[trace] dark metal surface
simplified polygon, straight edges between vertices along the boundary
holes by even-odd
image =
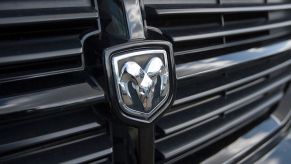
[[[291,75],[282,80],[279,78],[273,81],[259,83],[259,86],[255,86],[245,89],[243,93],[239,92],[232,94],[226,101],[226,97],[219,97],[213,100],[211,105],[206,103],[199,106],[195,108],[195,104],[192,108],[190,103],[189,107],[184,107],[189,109],[182,112],[177,112],[177,114],[170,114],[158,122],[157,125],[161,130],[165,134],[170,134],[176,132],[193,125],[203,121],[206,121],[211,118],[224,113],[228,111],[232,111],[239,106],[246,106],[260,99],[264,95],[273,90],[276,90],[287,81],[291,79]]]
[[[212,32],[206,33],[199,33],[195,31],[193,33],[193,31],[186,28],[181,32],[179,34],[175,29],[172,31],[170,30],[166,32],[171,38],[174,42],[180,42],[193,40],[197,40],[202,39],[219,37],[226,36],[236,35],[246,33],[258,32],[259,31],[274,29],[276,28],[287,27],[291,26],[291,21],[289,20],[286,21],[270,23],[256,26],[248,26],[241,28],[229,29],[219,30],[221,29],[210,31]]]
[[[248,163],[252,163],[262,158],[262,162],[265,159],[261,157],[265,156],[269,151],[270,151],[278,144],[287,136],[287,141],[288,139],[288,135],[290,131],[291,120],[291,100],[290,102],[291,94],[291,89],[290,85],[286,86],[285,90],[286,94],[282,99],[273,113],[272,116],[280,126],[280,129],[267,140],[262,142],[254,148],[252,152],[249,152],[245,154],[246,155],[241,157],[241,162]],[[282,160],[283,159],[287,158],[282,156]]]
[[[290,102],[291,90],[286,87],[291,78],[290,71],[291,60],[289,53],[291,49],[290,30],[290,14],[291,4],[282,4],[288,0],[243,0],[239,1],[217,0],[63,0],[56,1],[44,0],[29,0],[25,2],[20,0],[5,0],[0,2],[1,17],[0,66],[0,163],[10,162],[15,163],[94,163],[146,164],[179,162],[189,157],[189,163],[194,163],[196,153],[207,151],[202,157],[206,163],[221,162],[244,162],[253,163],[274,147],[272,152],[263,158],[263,162],[286,157],[288,151],[280,151],[290,147],[290,137],[274,148],[285,136],[290,124]],[[171,75],[170,98],[162,108],[146,121],[125,115],[117,104],[118,99],[114,93],[112,69],[108,67],[111,61],[111,53],[127,53],[134,50],[165,49],[170,55]],[[219,143],[230,138],[238,131],[240,135],[233,143]],[[214,156],[210,145],[220,150]],[[178,91],[174,86],[177,79]],[[240,132],[244,127],[247,133]],[[138,60],[147,60],[141,56]]]
[[[286,40],[281,42],[268,46],[253,48],[246,50],[216,57],[198,61],[181,64],[177,65],[176,69],[177,73],[177,79],[183,79],[188,78],[199,75],[200,74],[207,73],[221,69],[248,62],[280,54],[291,49],[291,40]]]
[[[290,153],[291,147],[291,132],[289,132],[289,135],[288,135],[275,147],[267,154],[264,156],[263,156],[261,160],[257,161],[258,164],[274,163],[275,162],[278,164],[286,164],[290,163],[291,159]]]
[[[140,141],[138,146],[139,148],[138,153],[139,151],[139,163],[142,164],[150,164],[155,163],[155,146],[154,142],[155,138],[155,131],[154,126],[149,126],[151,127],[140,128],[139,131],[139,141]]]
[[[263,140],[266,140],[272,133],[277,132],[275,131],[279,129],[279,124],[272,118],[268,118],[261,123],[250,131],[245,134],[239,138],[230,145],[229,145],[221,150],[217,153],[204,161],[202,162],[205,164],[221,163],[226,162],[233,162],[235,158],[247,151]]]
[[[104,94],[102,90],[98,85],[96,88],[85,82],[83,83],[73,85],[50,89],[39,92],[31,93],[18,96],[13,96],[0,99],[0,116],[3,115],[17,113],[19,112],[36,111],[48,110],[58,108],[63,108],[66,106],[78,105],[90,103],[94,103],[99,102],[104,100]]]
[[[286,10],[291,9],[291,5],[289,4],[282,4],[264,5],[260,5],[254,6],[250,5],[238,6],[233,5],[231,6],[223,5],[214,7],[210,6],[200,7],[191,7],[194,5],[192,4],[178,6],[181,8],[179,8],[175,5],[167,4],[160,5],[162,4],[160,4],[156,6],[154,5],[149,6],[149,8],[153,8],[155,12],[154,12],[150,14],[164,15],[168,15],[189,14],[199,14],[203,13],[207,14],[212,13],[237,13],[252,12],[271,11],[282,10]]]
[[[35,0],[24,1],[14,0],[0,1],[0,10],[1,14],[0,23],[1,32],[0,51],[1,64],[0,74],[0,163],[69,163],[110,162],[110,157],[112,150],[110,139],[104,120],[97,111],[103,110],[102,103],[104,99],[104,93],[101,86],[96,81],[96,76],[90,73],[91,68],[87,56],[96,56],[96,52],[90,51],[90,41],[96,49],[96,39],[100,37],[101,29],[99,19],[99,13],[96,0],[63,0],[55,1],[45,0],[41,1]],[[94,68],[96,68],[96,61],[94,61]],[[93,105],[98,106],[93,109]]]
[[[157,150],[162,154],[165,159],[169,160],[169,163],[175,162],[184,157],[201,148],[199,144],[203,143],[208,144],[213,143],[232,133],[237,129],[241,128],[251,122],[257,119],[261,116],[267,113],[270,107],[278,102],[282,98],[283,94],[277,94],[269,98],[257,102],[257,104],[252,104],[241,109],[233,111],[225,115],[225,120],[221,118],[214,118],[214,120],[210,120],[208,125],[206,122],[205,125],[206,126],[196,125],[197,129],[191,130],[194,126],[189,128],[181,131],[177,133],[172,136],[168,136],[157,141]]]
[[[133,164],[137,163],[144,164],[149,164],[154,163],[154,127],[152,126],[137,128],[126,125],[118,120],[113,120],[111,124],[112,137],[113,145],[113,163],[122,164]]]
[[[275,71],[277,71],[281,69],[284,69],[289,67],[291,63],[291,60],[288,60],[284,62],[276,65],[276,66],[270,68],[256,74],[251,75],[244,78],[242,78],[233,82],[230,82],[224,85],[219,86],[214,88],[209,89],[203,92],[196,94],[192,94],[192,95],[181,98],[178,98],[174,103],[174,105],[177,105],[188,102],[192,100],[196,99],[222,91],[233,87],[238,86],[244,83],[249,82],[258,78],[261,77],[265,76]],[[179,84],[179,81],[178,82]]]

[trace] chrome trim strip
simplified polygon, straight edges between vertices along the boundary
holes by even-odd
[[[145,39],[144,27],[143,22],[142,16],[141,9],[140,5],[139,0],[125,0],[121,2],[125,3],[124,4],[125,13],[127,21],[128,30],[129,34],[129,38],[130,40],[135,39]]]

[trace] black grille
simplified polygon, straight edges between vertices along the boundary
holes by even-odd
[[[139,29],[141,33],[146,32],[146,40],[167,40],[173,44],[176,65],[177,83],[176,98],[172,107],[154,125],[156,129],[138,128],[116,121],[105,98],[104,88],[106,81],[104,77],[101,52],[106,48],[121,43],[141,41],[123,37],[128,33],[126,18],[126,11],[129,17],[139,7],[130,11],[129,4],[119,1],[98,0],[102,7],[102,36],[97,0],[3,0],[0,3],[0,163],[108,163],[120,160],[138,161],[144,157],[150,157],[155,146],[155,162],[160,163],[170,163],[189,159],[193,163],[200,162],[209,157],[209,147],[234,135],[239,135],[249,130],[248,126],[254,127],[271,121],[274,130],[278,128],[273,114],[282,99],[291,80],[291,17],[291,0],[140,0],[142,6],[144,2],[145,11],[143,16],[146,30]],[[207,155],[200,156],[205,150]],[[197,155],[200,159],[192,158]]]
[[[179,1],[170,1],[162,0],[156,1],[144,0],[149,35],[153,37],[160,35],[173,43],[176,64],[177,80],[177,93],[174,105],[156,125],[156,161],[161,162],[173,162],[194,154],[202,149],[258,119],[269,115],[284,95],[285,89],[290,80],[290,66],[291,62],[290,53],[290,18],[291,4],[281,1],[262,0],[252,1],[235,0],[231,1],[224,0],[192,1],[185,0]],[[195,158],[190,161],[195,162]]]
[[[19,120],[11,122],[6,122],[0,129],[1,133],[0,146],[0,154],[1,156],[0,161],[7,163],[59,163],[64,162],[75,163],[101,161],[108,162],[112,151],[110,144],[110,138],[107,134],[104,121],[96,119],[96,115],[91,107],[82,107],[75,109],[70,109],[71,111],[64,111],[56,113],[31,117],[23,120]]]
[[[228,48],[233,51],[236,46],[235,50],[248,47],[253,47],[253,44],[264,41],[288,35],[291,33],[289,28],[291,24],[289,17],[291,5],[289,4],[276,3],[272,1],[202,1],[178,1],[175,3],[168,3],[165,1],[156,1],[154,2],[146,0],[147,21],[148,25],[157,28],[162,33],[171,41],[174,43],[175,54],[177,63],[198,59],[219,55],[221,53],[213,53],[213,50],[219,50]]]
[[[5,0],[0,2],[0,103],[0,163],[54,163],[67,162],[71,163],[92,162],[110,162],[112,149],[106,121],[99,115],[99,111],[105,108],[101,104],[104,100],[104,92],[90,72],[91,64],[87,59],[95,55],[90,49],[90,42],[99,37],[101,31],[96,1],[86,0],[30,0],[26,1],[18,0]]]
[[[80,1],[75,0],[71,2],[62,0],[57,2],[48,0],[46,1],[2,1],[0,9],[0,17],[1,38],[0,43],[1,63],[0,77],[1,81],[8,81],[38,76],[44,76],[48,74],[57,74],[76,71],[84,69],[84,62],[82,58],[83,54],[83,44],[81,40],[87,33],[92,32],[99,33],[100,31],[98,24],[98,13],[92,2],[88,0]]]

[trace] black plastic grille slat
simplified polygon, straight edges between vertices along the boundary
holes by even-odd
[[[157,123],[156,148],[158,153],[157,160],[160,161],[172,162],[191,154],[204,146],[206,141],[214,142],[226,135],[227,135],[261,116],[262,114],[272,110],[273,105],[277,104],[284,94],[283,90],[286,84],[291,80],[289,67],[290,63],[285,57],[289,58],[288,55],[288,51],[283,51],[277,54],[272,60],[265,60],[264,64],[265,66],[260,69],[254,69],[255,74],[251,75],[248,75],[246,79],[239,79],[231,83],[225,82],[227,85],[215,88],[212,90],[206,90],[204,93],[194,94],[191,99],[179,103]],[[245,118],[245,120],[235,126],[230,121],[230,115],[237,121]],[[230,68],[223,71],[227,74],[233,74],[227,71],[231,71],[234,73],[238,73],[241,69],[234,69]],[[261,102],[272,103],[262,108],[251,107],[260,104]],[[258,66],[259,62],[254,62],[254,64],[248,64],[246,68],[251,69]],[[260,114],[254,112],[259,111],[259,109],[263,110],[264,112]],[[229,122],[227,123],[219,124],[219,120]],[[250,113],[245,115],[239,112],[249,112]],[[205,77],[209,75],[209,73],[205,73]],[[267,62],[267,67],[265,61],[273,61],[271,62]],[[228,126],[234,126],[231,128]]]
[[[284,94],[283,90],[286,84],[291,80],[289,67],[290,63],[289,53],[288,49],[286,49],[270,58],[264,58],[253,62],[249,62],[244,66],[240,64],[222,70],[225,77],[230,77],[235,81],[221,80],[226,85],[219,85],[209,90],[202,88],[198,85],[193,85],[193,81],[198,78],[200,79],[202,76],[188,80],[194,88],[201,88],[202,93],[189,92],[189,97],[176,100],[174,108],[157,123],[157,131],[156,140],[158,155],[156,160],[171,162],[178,160],[199,150],[209,141],[214,142],[256,119],[264,113],[272,110],[272,106],[278,103]],[[232,123],[220,124],[218,120],[230,121],[228,115],[242,111],[246,111],[251,106],[260,104],[260,102],[273,102],[268,97],[275,94],[274,103],[270,104],[263,113],[254,113],[258,108],[249,109],[250,114],[246,116],[242,114],[234,114],[235,120],[246,119],[246,120],[229,129],[228,128]],[[206,72],[202,74],[206,77],[211,76],[211,72]],[[203,83],[212,82],[211,80],[202,79]],[[251,71],[245,70],[243,74],[241,71],[245,69],[253,70]],[[237,74],[237,79],[231,76]],[[214,128],[207,127],[212,124]],[[276,91],[281,91],[278,95]],[[179,87],[178,89],[178,97],[179,95]],[[258,68],[261,64],[263,66]],[[220,71],[213,71],[215,73]],[[187,91],[190,90],[189,86]],[[237,67],[243,67],[238,69]]]
[[[287,58],[283,58],[279,60],[277,59],[267,60],[261,63],[257,62],[243,66],[239,66],[242,67],[238,69],[234,67],[231,67],[230,72],[224,71],[225,74],[221,73],[215,73],[219,75],[206,76],[210,74],[205,74],[206,77],[201,76],[194,79],[190,79],[186,81],[178,81],[179,86],[178,84],[177,98],[174,105],[178,105],[192,101],[206,96],[224,92],[225,90],[242,85],[243,84],[268,75],[275,71],[286,70],[291,63],[291,61]],[[212,81],[211,84],[205,84],[205,81]],[[189,88],[191,86],[201,86],[197,87]],[[184,88],[188,88],[186,93]],[[237,74],[237,71],[242,72],[239,74]],[[211,80],[216,78],[216,81]],[[273,62],[267,62],[271,60]],[[199,77],[200,81],[197,80]]]
[[[0,1],[0,16],[1,14],[0,23],[0,27],[3,26],[19,25],[24,24],[34,23],[38,24],[44,22],[50,22],[71,21],[85,19],[85,20],[98,18],[98,14],[95,10],[93,6],[92,1],[88,0],[74,0],[69,3],[65,0],[57,1],[50,0],[42,1],[31,0],[27,1],[18,1],[20,0],[6,1]]]
[[[290,80],[291,77],[284,73],[282,80],[282,75],[279,79],[270,81],[269,82],[265,81],[240,91],[235,92],[231,94],[229,94],[225,97],[221,96],[221,97],[200,105],[193,107],[182,107],[189,109],[184,109],[180,112],[175,112],[175,113],[165,117],[159,122],[158,121],[157,127],[161,129],[165,135],[182,130],[182,129],[200,122],[214,116],[222,114],[230,110],[234,110],[240,108],[249,104],[261,98],[266,94],[271,91],[275,90],[283,84]],[[248,85],[247,83],[243,86]],[[179,110],[178,106],[177,109],[175,110]]]
[[[99,128],[101,127],[100,123],[96,122],[93,112],[87,111],[74,111],[76,112],[69,113],[67,112],[63,114],[50,116],[39,119],[32,119],[29,121],[20,121],[13,123],[9,123],[2,126],[1,130],[0,153],[3,153],[8,151],[12,151],[14,149],[25,147],[42,142],[46,142],[50,140],[74,134],[75,133],[79,133],[83,131],[91,130],[95,128]],[[64,119],[69,116],[72,119]],[[18,133],[22,133],[22,135],[16,134]],[[54,124],[59,126],[54,127]],[[82,119],[77,117],[83,117]]]
[[[58,1],[52,0],[44,0],[38,1],[34,0],[22,1],[17,0],[7,1],[5,0],[0,2],[0,26],[1,30],[0,35],[0,63],[1,103],[6,105],[0,106],[2,115],[8,114],[21,111],[34,111],[42,109],[63,108],[67,106],[96,102],[103,99],[103,92],[99,85],[94,81],[90,80],[90,75],[85,72],[86,65],[84,56],[93,54],[85,54],[84,49],[86,43],[85,39],[92,34],[96,38],[100,31],[98,11],[96,2],[89,0],[75,0],[71,1],[63,0]],[[43,87],[39,86],[41,82]],[[21,88],[17,87],[21,84]],[[28,103],[28,97],[30,98]]]
[[[48,59],[54,59],[61,58],[67,56],[81,55],[82,49],[78,36],[58,36],[58,37],[51,39],[40,38],[39,40],[29,40],[7,41],[0,44],[0,65],[5,65],[17,63],[23,63],[29,61],[38,61]],[[33,49],[29,46],[35,47]]]
[[[50,0],[45,0],[39,1],[31,0],[24,2],[18,0],[8,1],[0,1],[0,26],[1,30],[0,35],[0,57],[1,61],[0,80],[9,81],[41,76],[80,71],[84,70],[85,65],[83,58],[84,55],[82,39],[87,33],[92,32],[96,35],[100,32],[99,21],[99,16],[97,6],[94,1],[88,0],[74,0],[70,3],[65,0],[58,1]]]
[[[291,5],[285,1],[280,2],[259,0],[257,1],[220,1],[205,3],[201,1],[190,2],[186,2],[166,3],[163,1],[154,2],[150,1],[145,3],[148,25],[159,28],[162,32],[173,44],[176,57],[176,61],[183,63],[184,58],[186,61],[189,56],[188,61],[195,60],[194,55],[200,55],[200,58],[208,58],[208,51],[212,49],[225,48],[231,48],[231,46],[236,45],[247,46],[243,48],[252,47],[249,43],[257,43],[279,37],[278,32],[271,32],[274,31],[280,31],[286,35],[291,33],[291,31],[287,28],[291,25],[289,15],[290,15]],[[217,41],[212,43],[215,39]],[[201,54],[194,54],[198,52]]]
[[[87,83],[82,83],[55,88],[36,92],[32,93],[22,94],[22,95],[0,98],[0,104],[6,104],[1,106],[0,107],[0,115],[4,115],[9,114],[26,111],[34,111],[47,110],[51,109],[64,107],[69,106],[92,103],[96,103],[102,101],[104,97],[103,91],[99,88],[94,87]]]
[[[51,8],[62,8],[81,7],[91,7],[92,5],[92,1],[90,0],[69,0],[71,1],[63,0],[57,0],[59,1],[51,0],[28,0],[24,1],[20,0],[13,0],[13,4],[11,0],[2,0],[0,10],[11,10],[28,9],[32,9]]]
[[[6,160],[6,163],[23,163],[21,162],[28,163],[80,163],[98,161],[98,159],[105,159],[105,161],[109,161],[108,156],[112,152],[112,148],[108,147],[109,142],[108,140],[108,136],[100,136],[92,136],[75,141],[64,144],[59,144],[58,146],[51,148],[42,150],[37,153],[26,154],[25,156],[15,157]]]
[[[283,4],[263,5],[255,5],[257,6],[250,5],[250,2],[245,2],[248,4],[235,6],[233,5],[229,6],[225,5],[215,6],[207,5],[209,6],[196,6],[192,7],[191,5],[178,4],[164,4],[159,6],[155,5],[149,6],[149,8],[153,8],[155,12],[151,12],[150,14],[164,15],[168,15],[189,14],[200,14],[207,13],[205,14],[214,13],[233,13],[254,12],[271,11],[282,10],[286,10],[291,9],[291,5],[289,4]],[[239,2],[243,2],[245,1],[241,1]]]
[[[233,66],[245,63],[268,57],[277,55],[277,54],[290,50],[289,42],[288,40],[286,41],[280,42],[269,46],[265,46],[264,49],[260,50],[262,48],[258,47],[258,48],[255,47],[246,51],[235,52],[230,54],[224,55],[218,57],[210,58],[203,60],[181,64],[178,64],[176,69],[177,71],[177,78],[179,79],[183,79],[199,75],[200,74],[207,73],[219,70],[220,69],[224,69]]]
[[[268,30],[276,28],[286,27],[291,26],[291,21],[287,20],[287,21],[276,22],[263,25],[255,26],[249,26],[238,28],[231,28],[227,29],[219,30],[213,28],[212,32],[206,32],[202,33],[200,30],[199,33],[193,33],[192,29],[191,27],[187,28],[182,28],[178,30],[166,32],[167,33],[171,36],[171,39],[175,42],[190,41],[192,40],[205,39],[218,37],[227,36],[239,34],[256,32],[261,31]]]
[[[226,134],[240,127],[249,123],[257,118],[267,112],[270,107],[276,103],[281,99],[283,94],[279,93],[272,96],[266,99],[264,99],[239,110],[230,113],[222,118],[216,118],[207,123],[203,124],[205,126],[198,126],[192,130],[190,129],[186,131],[181,131],[180,134],[175,135],[170,138],[166,139],[161,139],[157,141],[156,149],[162,154],[163,158],[168,160],[198,145],[204,142],[209,139],[214,137],[222,133]]]
[[[177,93],[174,105],[156,125],[156,161],[163,163],[172,163],[188,156],[195,157],[204,148],[226,136],[231,137],[231,133],[239,130],[255,120],[262,119],[263,114],[267,116],[273,111],[280,100],[284,95],[284,89],[290,81],[290,36],[291,32],[290,27],[291,0],[245,0],[190,1],[144,0],[147,25],[151,28],[147,30],[154,35],[161,35],[173,44],[175,58],[177,79]]]
[[[216,163],[231,162],[236,162],[240,160],[238,154],[240,154],[252,151],[252,148],[264,142],[270,138],[273,134],[280,130],[280,124],[273,115],[269,117],[263,117],[265,119],[259,120],[245,128],[237,132],[231,136],[233,138],[227,137],[221,141],[216,144],[219,148],[215,150],[215,146],[208,149],[213,151],[209,152],[210,156],[206,159],[202,157],[199,160],[199,157],[195,159],[195,163],[199,163],[208,164]],[[190,156],[185,158],[180,162],[184,163],[188,163],[194,159]],[[256,138],[256,140],[250,138]],[[233,151],[229,151],[230,148]]]
[[[46,23],[61,22],[68,22],[79,21],[77,22],[84,21],[89,21],[93,19],[97,19],[98,17],[97,13],[92,9],[72,8],[68,10],[66,9],[43,9],[41,10],[39,9],[33,12],[34,11],[29,10],[17,11],[19,13],[13,13],[13,14],[8,11],[0,11],[1,18],[0,21],[0,27],[12,26],[40,24]],[[40,14],[41,11],[41,16]]]
[[[99,118],[91,107],[85,107],[81,108],[70,108],[71,111],[54,112],[40,117],[36,115],[26,119],[3,123],[0,124],[1,137],[0,142],[0,162],[16,163],[22,160],[38,163],[40,161],[30,160],[35,159],[41,160],[45,159],[47,160],[42,162],[50,163],[72,161],[79,161],[86,162],[103,158],[108,158],[112,151],[109,139],[110,139],[105,128],[105,124],[104,120]],[[66,152],[71,155],[60,156],[60,154],[66,153]]]
[[[104,93],[102,88],[94,79],[97,75],[92,76],[87,59],[96,56],[95,51],[89,50],[92,40],[97,39],[101,31],[97,1],[91,0],[2,0],[0,6],[0,91],[0,163],[86,163],[90,162],[99,163],[107,163],[111,162],[112,147],[106,121],[100,115],[99,111],[104,109]]]

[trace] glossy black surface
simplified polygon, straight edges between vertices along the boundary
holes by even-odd
[[[260,100],[263,96],[271,91],[276,90],[280,90],[279,87],[291,79],[291,77],[285,74],[283,79],[279,78],[271,81],[266,81],[256,84],[254,84],[248,88],[245,88],[232,94],[229,94],[229,98],[221,97],[217,97],[207,102],[195,105],[195,104],[183,107],[180,109],[176,109],[177,111],[170,112],[170,113],[157,123],[157,127],[160,128],[163,133],[167,135],[172,133],[177,132],[186,128],[207,120],[229,111],[237,110],[237,108],[249,105],[255,101]]]
[[[277,132],[275,131],[279,129],[279,124],[272,118],[268,118],[261,123],[253,129],[252,129],[248,132],[239,138],[230,145],[224,148],[218,152],[214,155],[202,162],[206,164],[209,163],[209,164],[217,162],[217,163],[230,162],[234,162],[234,159],[239,155],[245,152],[250,149],[263,140],[266,140],[271,134]]]
[[[226,5],[216,6],[214,7],[205,5],[200,7],[197,7],[192,4],[188,4],[188,5],[184,4],[180,5],[180,6],[168,4],[160,4],[156,5],[152,5],[148,8],[153,8],[155,12],[153,12],[150,14],[165,15],[190,14],[213,13],[234,13],[239,12],[237,13],[250,12],[270,11],[279,10],[286,10],[291,9],[291,5],[289,4],[280,4],[260,5],[255,6],[249,5],[240,6],[230,5]]]
[[[228,145],[219,142],[224,138],[231,138],[233,133],[240,132],[242,128],[247,127],[257,120],[266,120],[272,111],[277,114],[277,106],[285,95],[285,89],[290,80],[290,57],[289,33],[290,19],[288,15],[291,4],[280,4],[284,1],[226,1],[222,0],[216,1],[190,1],[144,0],[147,25],[152,26],[148,29],[154,37],[160,36],[173,43],[177,72],[177,92],[174,107],[159,120],[156,125],[157,132],[156,141],[156,160],[162,163],[196,163],[196,159],[210,157],[211,148],[222,149]],[[230,129],[224,129],[232,124],[232,118],[237,121],[245,116],[240,111],[247,111],[252,105],[270,100],[272,96],[276,97],[276,93],[278,97],[275,100],[262,115],[252,114],[246,116],[246,120]],[[266,129],[269,133],[251,146],[250,151],[236,153],[232,154],[236,160],[241,159],[240,153],[247,155],[266,139],[272,136],[277,130]],[[204,139],[216,133],[214,138]],[[248,110],[254,112],[259,109],[253,106],[253,110]],[[258,121],[253,127],[259,126]],[[221,155],[221,160],[226,161]],[[214,144],[217,140],[218,145]]]
[[[212,32],[206,33],[198,33],[188,29],[189,28],[181,29],[184,31],[179,33],[176,31],[169,31],[171,38],[174,42],[181,42],[186,41],[203,39],[208,38],[212,38],[224,36],[236,35],[245,33],[249,33],[261,31],[266,30],[283,27],[287,27],[291,26],[291,21],[287,20],[289,21],[277,22],[272,23],[256,26],[247,26],[243,28],[237,28],[233,29],[231,28],[223,30],[213,30]]]
[[[192,151],[196,151],[192,147],[199,147],[199,143],[208,142],[208,145],[210,142],[214,142],[228,134],[229,134],[237,128],[239,128],[253,121],[261,116],[267,112],[269,107],[276,103],[282,98],[282,94],[274,95],[274,96],[264,100],[258,102],[257,105],[250,105],[237,111],[230,112],[229,114],[225,115],[225,120],[218,118],[213,118],[213,120],[210,120],[209,123],[204,126],[200,126],[198,125],[196,129],[191,130],[190,128],[177,134],[172,137],[161,139],[157,141],[157,150],[162,154],[164,158],[172,162],[176,161],[175,157],[179,156],[179,155],[183,156]]]
[[[28,94],[30,93],[17,96],[13,96],[0,99],[0,116],[3,115],[16,113],[21,112],[29,111],[31,112],[36,111],[40,112],[42,110],[48,110],[56,108],[63,108],[66,106],[68,106],[99,102],[104,100],[104,94],[101,88],[91,86],[85,82],[83,83],[77,84],[41,91]]]
[[[199,61],[191,62],[183,64],[177,65],[176,68],[177,75],[177,79],[183,79],[188,78],[199,75],[199,74],[208,73],[212,71],[217,71],[217,70],[229,67],[256,60],[261,59],[275,55],[277,55],[283,52],[288,51],[291,49],[291,40],[287,40],[268,46],[253,48],[239,52],[234,53],[221,56],[207,59]]]
[[[275,147],[268,153],[264,156],[263,156],[261,160],[257,161],[258,164],[262,164],[274,162],[279,163],[285,164],[283,163],[289,163],[291,160],[290,152],[291,148],[291,134],[289,131],[289,135],[288,135]]]
[[[154,153],[155,153],[154,146],[153,141],[154,143],[154,128],[153,126],[149,126],[140,128],[136,128],[129,125],[125,125],[124,123],[119,120],[111,120],[112,141],[113,143],[113,163],[126,163],[130,164],[135,163],[146,164],[155,163],[154,158],[155,160]]]
[[[106,110],[102,105],[105,99],[103,90],[91,72],[92,62],[88,62],[88,56],[93,56],[97,54],[89,50],[93,43],[96,48],[96,39],[100,36],[101,30],[97,0],[60,0],[56,1],[48,0],[30,0],[26,1],[14,0],[0,1],[0,37],[0,67],[0,136],[0,163],[70,163],[107,162],[111,161],[112,146],[104,118],[97,111]]]
[[[35,145],[47,142],[51,142],[56,139],[63,138],[74,135],[102,128],[101,122],[97,122],[92,111],[86,109],[84,110],[75,110],[70,113],[68,112],[63,112],[63,114],[52,115],[48,115],[48,117],[41,119],[37,119],[33,118],[28,121],[19,121],[19,124],[11,124],[7,123],[8,126],[0,128],[1,133],[0,146],[0,153],[2,156],[6,152],[10,152],[21,149],[35,146]],[[58,127],[52,128],[53,123],[59,126]],[[16,130],[23,134],[17,134]],[[65,119],[69,117],[70,119]]]
[[[251,152],[246,152],[243,157],[242,155],[239,159],[243,162],[247,162],[248,163],[257,161],[261,158],[263,162],[264,160],[263,156],[264,156],[283,140],[283,144],[284,142],[284,138],[289,135],[291,122],[290,123],[291,113],[290,107],[291,103],[290,101],[291,95],[291,88],[289,85],[286,89],[286,96],[282,99],[277,108],[272,115],[273,119],[280,125],[280,129],[266,140],[261,142],[260,144],[256,145],[255,149]],[[286,159],[287,158],[287,159],[290,157],[287,157],[281,156],[282,160]],[[287,145],[284,146],[288,146],[288,143]]]
[[[0,163],[146,163],[187,163],[240,162],[253,163],[275,148],[265,159],[271,160],[278,157],[284,159],[286,152],[280,152],[280,147],[287,148],[289,144],[276,145],[285,137],[290,126],[290,74],[291,70],[290,43],[290,0],[122,0],[10,0],[2,0],[0,4],[0,130]],[[177,71],[177,77],[172,71],[173,81],[177,78],[177,90],[172,86],[174,105],[169,102],[157,116],[145,124],[139,124],[122,115],[116,109],[116,96],[110,93],[112,89],[110,72],[103,71],[110,61],[102,63],[104,56],[103,51],[125,51],[137,48],[143,49],[161,47],[171,50],[169,42],[173,45],[172,65]]]

